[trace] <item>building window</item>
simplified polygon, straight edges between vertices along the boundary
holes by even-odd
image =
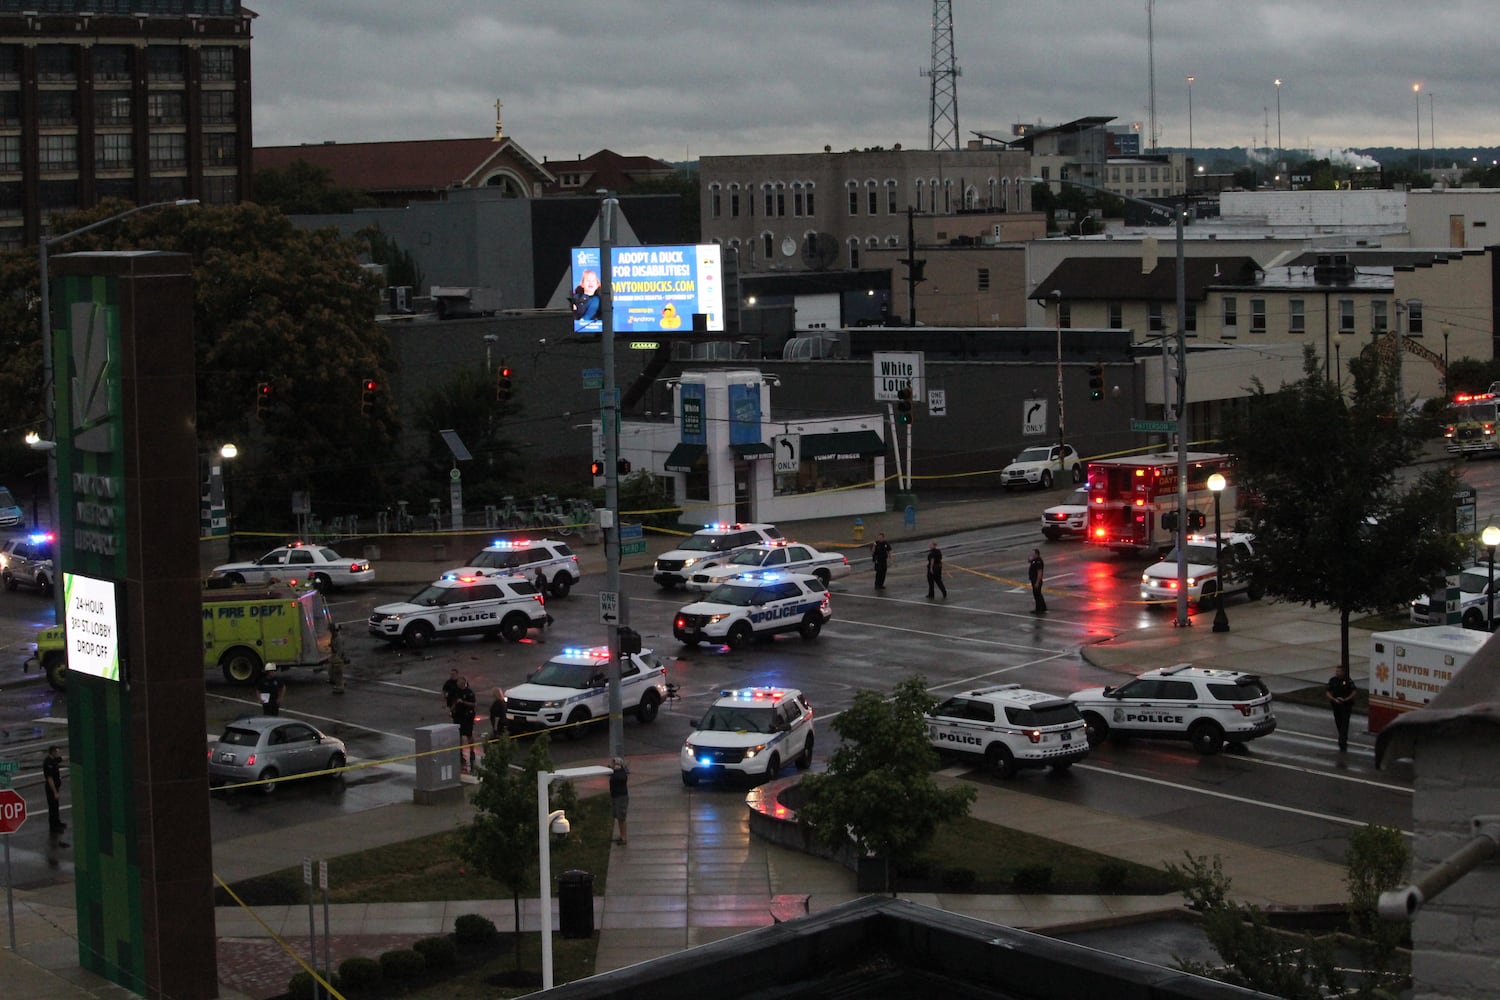
[[[136,183],[133,177],[116,177],[114,178],[98,178],[95,182],[95,191],[97,198],[101,201],[112,199],[131,201],[136,201]]]
[[[127,82],[131,81],[130,62],[130,49],[122,45],[95,45],[90,50],[90,55],[93,77],[96,82]]]
[[[1113,329],[1123,329],[1123,307],[1121,302],[1109,302],[1106,307],[1108,328]]]
[[[722,207],[722,192],[719,185],[716,183],[710,186],[709,198],[711,218],[720,218]]]
[[[925,188],[925,184],[924,180],[919,178],[915,182],[915,193],[914,210],[920,213],[923,209],[923,196]]]
[[[953,183],[951,179],[945,179],[943,183],[943,214],[952,214],[952,191]]]
[[[235,51],[232,47],[210,46],[202,49],[200,53],[200,69],[201,79],[205,81],[230,82],[235,81]]]
[[[178,169],[186,166],[186,136],[181,133],[152,133],[149,137],[149,153],[150,165],[153,170],[164,169]]]
[[[1059,328],[1064,329],[1071,329],[1072,325],[1071,320],[1071,304],[1067,302],[1059,301],[1056,306],[1056,321]]]
[[[173,201],[186,197],[187,177],[152,177],[148,183],[148,198],[150,202]]]
[[[1148,331],[1154,333],[1160,333],[1164,331],[1163,311],[1161,303],[1157,302],[1148,303]]]
[[[238,162],[237,147],[237,134],[230,132],[204,133],[203,140],[204,166],[235,166]]]
[[[879,212],[879,196],[875,180],[870,180],[866,182],[867,192],[867,213],[871,216],[876,216]]]
[[[803,186],[801,182],[793,182],[792,186],[793,196],[793,213],[794,217],[803,217],[805,214],[805,206]]]
[[[147,67],[148,79],[152,82],[181,82],[185,80],[185,50],[178,46],[152,45],[147,48]]]
[[[147,94],[148,114],[148,123],[154,125],[177,125],[184,124],[184,93],[179,91],[172,92],[152,92]]]
[[[1372,333],[1383,333],[1389,330],[1388,314],[1388,303],[1384,300],[1372,300],[1370,304],[1372,329]]]
[[[738,184],[731,184],[729,189],[730,213],[730,218],[739,218],[741,211],[740,190]]]
[[[1186,314],[1184,324],[1184,334],[1196,336],[1197,328],[1198,304],[1192,301],[1185,302]]]
[[[785,185],[778,181],[774,186],[776,217],[785,217],[786,213],[786,202]]]
[[[894,215],[898,213],[898,194],[899,186],[896,180],[889,178],[886,182],[886,188],[887,214]]]
[[[1237,298],[1232,296],[1225,296],[1222,301],[1222,325],[1226,333],[1232,332],[1238,326],[1237,311]]]
[[[989,292],[991,285],[991,273],[989,268],[985,267],[977,268],[977,290],[980,292]]]
[[[133,160],[133,136],[129,134],[109,133],[100,133],[95,140],[95,169],[103,171],[127,169],[131,167]]]
[[[1355,304],[1353,299],[1340,299],[1339,304],[1339,333],[1355,333]]]
[[[129,126],[132,122],[132,99],[129,91],[96,91],[94,97],[94,123],[99,126]]]
[[[44,171],[69,171],[78,169],[77,148],[77,135],[44,135],[39,138],[40,156],[40,168]]]
[[[0,136],[0,172],[18,172],[21,168],[21,140],[19,136]]]
[[[202,95],[202,123],[207,125],[224,124],[234,124],[236,120],[235,95],[233,91],[205,91]]]
[[[761,235],[762,253],[762,259],[768,263],[774,259],[774,251],[773,236],[770,232],[766,232]]]
[[[1289,318],[1288,329],[1289,333],[1305,333],[1306,329],[1304,300],[1291,298],[1288,302]]]
[[[762,188],[764,203],[764,217],[769,218],[774,217],[774,201],[773,188],[770,183],[763,183]]]
[[[39,183],[38,188],[40,206],[44,212],[65,211],[77,210],[78,206],[78,185],[76,180],[44,180]]]
[[[203,201],[209,204],[233,204],[238,200],[237,189],[237,178],[233,175],[216,176],[212,175],[205,175],[202,181]]]
[[[859,211],[859,194],[857,185],[855,181],[850,181],[846,184],[848,196],[848,214],[851,216],[857,216]]]
[[[858,269],[860,258],[860,244],[857,236],[849,239],[848,243],[849,249],[849,269]]]
[[[0,91],[0,125],[12,127],[18,127],[21,122],[21,110],[20,93],[16,91]]]
[[[1421,336],[1424,332],[1423,304],[1420,300],[1412,299],[1407,301],[1407,335],[1412,336]]]
[[[20,218],[23,213],[23,188],[21,182],[6,182],[0,184],[0,218]]]
[[[77,93],[73,91],[42,91],[37,96],[39,122],[43,126],[72,126],[77,124]]]
[[[807,182],[805,185],[805,203],[806,215],[810,217],[816,214],[815,197],[815,182]]]
[[[1266,300],[1262,298],[1251,298],[1250,303],[1250,329],[1252,333],[1266,333]]]
[[[56,45],[39,45],[36,50],[37,79],[41,82],[77,82],[77,50],[74,46]]]
[[[20,80],[21,55],[20,45],[0,45],[0,81],[16,81]]]

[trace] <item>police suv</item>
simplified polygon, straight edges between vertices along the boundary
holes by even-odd
[[[734,552],[727,561],[711,567],[695,567],[687,581],[688,588],[700,591],[711,590],[725,580],[743,574],[760,570],[804,574],[817,577],[826,589],[831,580],[848,575],[851,569],[847,557],[841,554],[821,552],[809,545],[779,540],[775,542],[747,546]]]
[[[929,743],[940,752],[980,756],[999,777],[1009,778],[1021,767],[1065,769],[1088,755],[1089,747],[1085,724],[1075,704],[1067,698],[1024,689],[1013,683],[971,690],[950,698],[927,714]]]
[[[511,730],[549,730],[564,726],[568,738],[581,738],[588,723],[609,719],[609,647],[565,648],[528,676],[527,681],[508,690],[506,700],[507,724]],[[621,656],[621,687],[623,711],[645,724],[653,722],[667,693],[665,664],[648,648],[638,653]]]
[[[474,555],[465,566],[450,570],[442,575],[467,576],[523,576],[533,579],[539,570],[542,574],[548,595],[564,599],[581,578],[577,557],[566,543],[550,539],[510,539],[496,541]]]
[[[673,634],[681,642],[691,645],[711,641],[739,649],[757,637],[770,637],[777,633],[795,631],[807,640],[815,639],[831,616],[828,592],[819,578],[801,574],[755,573],[724,581],[698,601],[684,606],[673,618]]]
[[[1219,752],[1225,742],[1242,743],[1273,732],[1276,726],[1268,688],[1258,676],[1235,671],[1197,667],[1184,663],[1143,673],[1120,687],[1091,688],[1073,693],[1069,698],[1076,704],[1086,724],[1089,744],[1093,747],[1110,735],[1184,739],[1203,755]]]
[[[795,689],[763,686],[723,691],[701,720],[693,723],[694,732],[687,737],[680,752],[682,783],[692,787],[702,779],[742,776],[763,781],[775,778],[788,761],[805,771],[811,764],[814,746],[813,712],[804,694]]]
[[[407,601],[376,607],[369,620],[369,634],[388,642],[418,649],[434,638],[452,638],[477,634],[490,639],[501,635],[512,641],[522,640],[530,629],[544,626],[548,620],[543,598],[530,580],[520,577],[487,577],[445,576],[430,584]]]
[[[673,589],[684,584],[691,572],[726,562],[735,550],[746,546],[778,540],[783,536],[775,526],[767,524],[739,523],[717,523],[706,525],[683,540],[679,547],[662,554],[654,562],[653,580],[663,589]]]

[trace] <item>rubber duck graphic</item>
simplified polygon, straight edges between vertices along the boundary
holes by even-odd
[[[668,303],[663,306],[660,322],[660,326],[664,329],[678,329],[681,325],[681,318],[678,314],[673,304]]]

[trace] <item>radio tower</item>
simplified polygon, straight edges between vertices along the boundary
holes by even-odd
[[[1154,65],[1154,0],[1146,0],[1146,10],[1148,18],[1148,90],[1149,112],[1149,152],[1155,152],[1159,144],[1159,135],[1156,114],[1156,103]]]
[[[930,79],[929,118],[929,149],[960,149],[958,125],[957,79],[962,73],[955,60],[951,0],[934,0],[932,18],[931,53],[930,68],[921,72]]]

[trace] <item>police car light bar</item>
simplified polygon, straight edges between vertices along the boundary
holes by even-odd
[[[785,692],[781,689],[766,687],[753,687],[744,689],[722,689],[720,693],[721,697],[732,697],[738,699],[760,700],[762,699],[779,700],[785,696]]]
[[[609,649],[605,645],[595,647],[566,647],[561,652],[561,656],[607,660],[609,656]]]
[[[490,548],[501,550],[509,550],[529,547],[531,543],[526,540],[512,540],[498,539],[491,543]]]
[[[703,527],[707,530],[738,530],[743,526],[739,523],[706,523]]]

